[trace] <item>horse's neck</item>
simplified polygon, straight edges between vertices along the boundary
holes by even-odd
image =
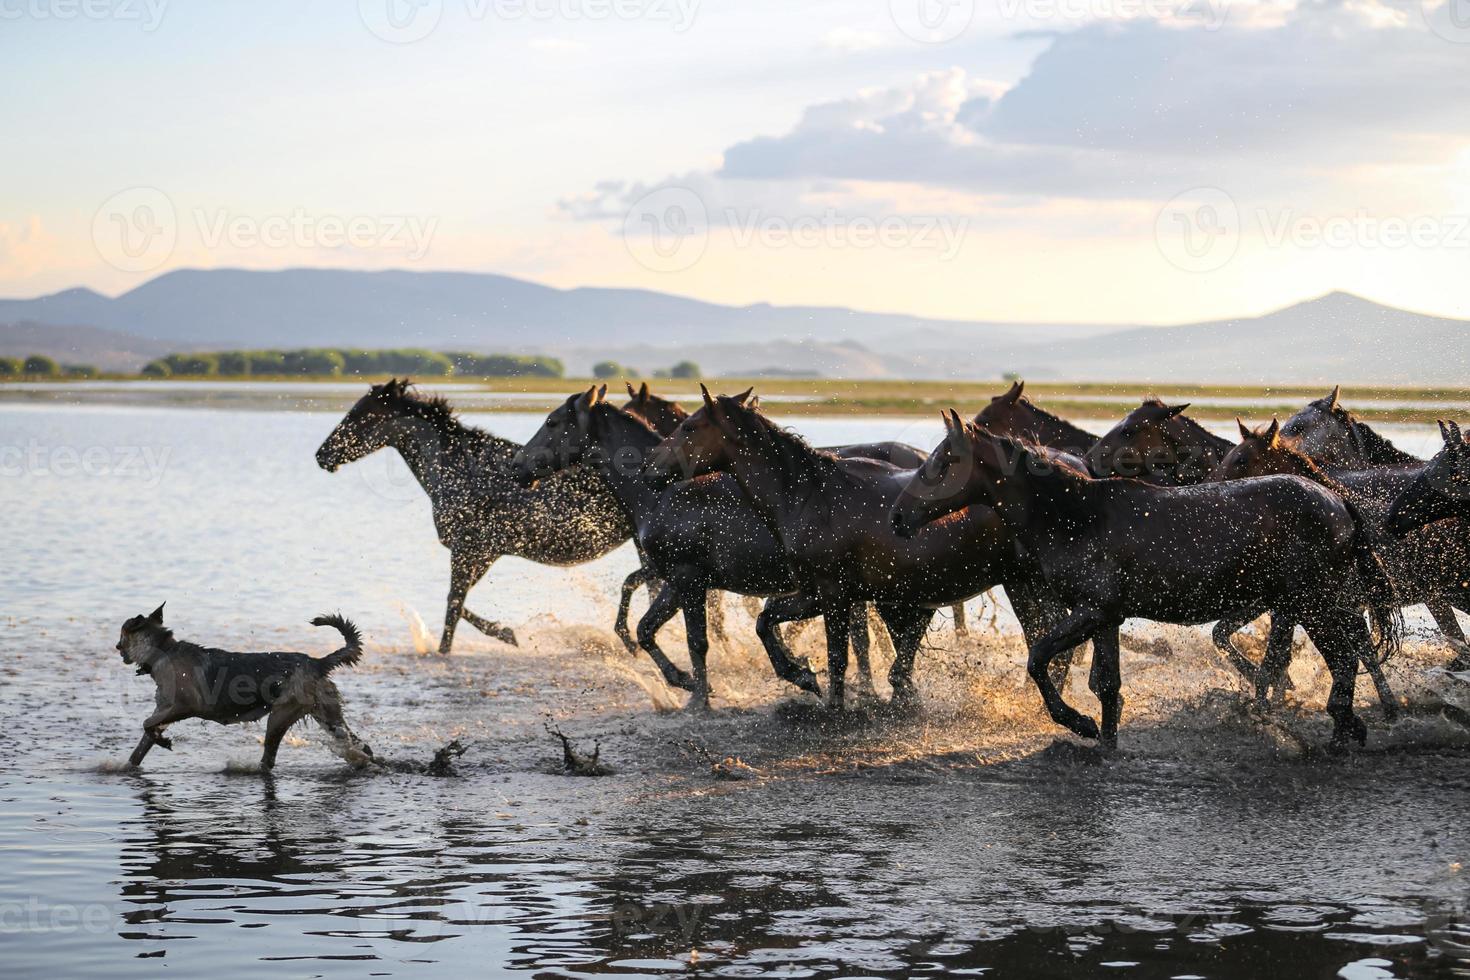
[[[1023,532],[1029,527],[1053,531],[1072,530],[1091,523],[1098,516],[1103,490],[1113,484],[1132,483],[1137,481],[1092,480],[1064,466],[1042,467],[1025,481],[1024,512],[1016,516],[1023,518]]]
[[[784,537],[781,530],[790,526],[799,514],[809,511],[813,498],[821,493],[828,478],[836,468],[835,462],[821,458],[815,452],[792,437],[772,427],[761,437],[769,443],[759,447],[748,441],[734,450],[732,471],[756,509],[779,537]]]
[[[597,411],[593,418],[593,437],[599,450],[598,459],[599,472],[620,508],[631,523],[637,523],[639,515],[650,516],[659,503],[660,492],[651,488],[643,476],[643,464],[660,441],[659,436],[646,425],[628,415],[610,407]],[[630,461],[636,461],[636,465],[629,465]]]
[[[400,455],[430,499],[436,510],[452,502],[464,502],[472,488],[479,490],[496,485],[496,481],[482,479],[488,469],[505,469],[517,448],[517,444],[468,427],[454,420],[449,427],[437,426],[429,420],[415,418],[390,444]]]
[[[1228,440],[1214,434],[1210,432],[1199,423],[1194,420],[1181,415],[1177,417],[1182,427],[1184,434],[1184,439],[1187,444],[1201,447],[1214,457],[1215,463],[1233,448],[1233,444]]]
[[[1366,424],[1353,419],[1349,423],[1358,435],[1358,440],[1365,448],[1365,462],[1372,465],[1387,465],[1419,463],[1423,461],[1399,449],[1388,440]]]
[[[1040,442],[1052,448],[1076,451],[1085,451],[1097,442],[1099,437],[1077,426],[1034,405],[1027,405],[1036,421],[1034,430]]]

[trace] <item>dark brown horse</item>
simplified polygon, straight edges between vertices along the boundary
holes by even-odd
[[[439,653],[449,654],[460,618],[487,634],[510,643],[517,642],[511,629],[466,610],[466,595],[500,556],[511,555],[546,565],[565,566],[581,564],[606,554],[627,540],[633,531],[596,472],[580,468],[562,473],[529,491],[513,480],[510,465],[520,445],[461,422],[445,399],[416,394],[407,379],[372,386],[331,432],[316,453],[317,464],[329,472],[387,447],[398,451],[430,499],[439,540],[451,553],[451,580]]]
[[[1366,740],[1366,728],[1352,710],[1357,661],[1372,643],[1358,608],[1359,577],[1379,567],[1353,515],[1339,497],[1299,477],[1276,476],[1189,488],[1156,487],[1133,479],[1095,479],[1050,461],[1036,449],[954,419],[948,439],[938,447],[895,508],[894,519],[910,525],[943,522],[952,513],[976,504],[995,508],[1019,549],[1037,561],[1047,585],[1072,612],[1061,625],[1033,644],[1027,668],[1054,720],[1078,735],[1115,745],[1122,704],[1118,633],[1123,621],[1132,617],[1193,625],[1271,608],[1304,625],[1332,673],[1333,685],[1327,708],[1334,721],[1333,747]],[[1102,703],[1101,725],[1068,706],[1050,677],[1047,666],[1059,653],[1091,638],[1094,646],[1090,685]],[[962,486],[961,492],[937,496],[928,489],[936,479]],[[1260,673],[1272,677],[1277,666],[1270,655]]]
[[[1015,553],[994,513],[982,508],[913,536],[898,533],[890,518],[893,503],[913,472],[865,459],[844,459],[812,447],[747,404],[748,395],[713,398],[705,391],[705,403],[658,449],[648,470],[654,480],[724,471],[733,472],[741,488],[776,537],[800,589],[824,618],[827,636],[830,704],[842,705],[849,624],[854,609],[869,601],[875,602],[893,638],[897,654],[889,677],[896,701],[913,700],[912,667],[922,635],[936,608],[953,604],[1004,583],[1025,628],[1039,630],[1044,615],[1038,593],[1029,588],[1026,563]]]
[[[974,418],[974,423],[994,434],[1019,439],[1064,452],[1082,459],[1097,442],[1099,437],[1039,407],[1024,395],[1024,381],[1017,380],[1008,391],[992,398],[989,404]]]
[[[1470,521],[1470,447],[1463,438],[1456,422],[1439,421],[1443,444],[1442,448],[1392,501],[1387,519],[1387,527],[1391,533],[1402,536],[1447,520]]]
[[[774,536],[752,508],[732,475],[714,473],[656,488],[643,478],[643,467],[662,438],[641,419],[606,402],[604,387],[571,397],[551,414],[517,457],[514,468],[519,483],[528,486],[547,474],[582,463],[597,467],[634,529],[635,540],[650,568],[665,585],[638,626],[638,642],[659,667],[668,683],[691,691],[690,708],[707,708],[709,696],[705,596],[713,589],[760,597],[787,596],[796,591],[797,584]],[[757,631],[778,677],[814,693],[820,693],[810,666],[793,658],[775,627],[810,604],[797,596],[788,601],[774,600],[757,620]],[[693,677],[676,668],[657,644],[657,631],[681,609],[684,614]],[[867,651],[866,616],[853,619],[853,643]],[[865,653],[859,664],[867,670]]]
[[[1211,473],[1233,444],[1211,433],[1198,423],[1182,414],[1189,404],[1169,406],[1157,398],[1148,398],[1097,441],[1087,455],[1088,468],[1095,477],[1124,476],[1161,486],[1182,486],[1200,483]]]
[[[1336,386],[1329,395],[1311,402],[1281,425],[1281,434],[1301,451],[1329,469],[1366,469],[1372,467],[1423,467],[1424,461],[1397,448],[1390,441],[1356,418],[1340,404],[1340,386]]]
[[[657,432],[664,436],[671,434],[677,426],[689,413],[675,401],[653,394],[645,380],[636,390],[630,383],[625,383],[630,399],[624,404],[623,409],[643,419]]]

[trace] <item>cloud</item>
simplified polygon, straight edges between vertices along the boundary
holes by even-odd
[[[822,47],[843,53],[860,53],[887,46],[888,40],[884,35],[876,31],[859,29],[851,27],[839,27],[828,32],[822,39]]]
[[[1325,0],[1283,9],[1237,11],[1220,29],[1176,20],[1097,21],[1054,35],[1020,80],[1005,86],[961,67],[924,74],[908,85],[863,90],[848,98],[809,106],[787,133],[744,139],[728,147],[717,170],[678,178],[718,198],[777,194],[799,199],[821,186],[858,183],[915,185],[1022,203],[1052,199],[1163,200],[1189,187],[1218,185],[1247,196],[1305,195],[1356,175],[1443,164],[1466,146],[1465,106],[1470,104],[1470,72],[1465,72],[1467,50],[1433,31],[1435,13],[1373,0]],[[614,214],[635,194],[657,185],[609,183],[601,188],[603,213]]]

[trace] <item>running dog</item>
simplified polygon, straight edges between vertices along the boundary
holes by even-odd
[[[351,732],[343,718],[340,693],[328,676],[335,668],[354,666],[362,656],[361,635],[353,623],[339,615],[321,615],[311,621],[313,625],[334,627],[343,635],[345,646],[321,659],[293,652],[236,653],[177,640],[163,622],[162,604],[149,616],[134,616],[123,624],[117,648],[124,662],[151,676],[157,686],[157,708],[143,723],[144,734],[130,757],[130,766],[138,766],[155,743],[171,751],[172,744],[162,731],[171,723],[196,717],[226,725],[268,718],[261,765],[267,772],[273,768],[280,742],[289,729],[307,715],[316,719],[336,741],[338,754],[359,767],[374,759],[371,748]]]

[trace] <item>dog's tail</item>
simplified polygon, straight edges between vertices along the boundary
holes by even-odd
[[[339,667],[349,667],[355,665],[361,658],[363,652],[361,635],[357,627],[349,620],[339,614],[323,614],[310,621],[314,626],[332,626],[342,634],[345,644],[342,648],[324,657],[314,661],[320,673],[324,676]]]

